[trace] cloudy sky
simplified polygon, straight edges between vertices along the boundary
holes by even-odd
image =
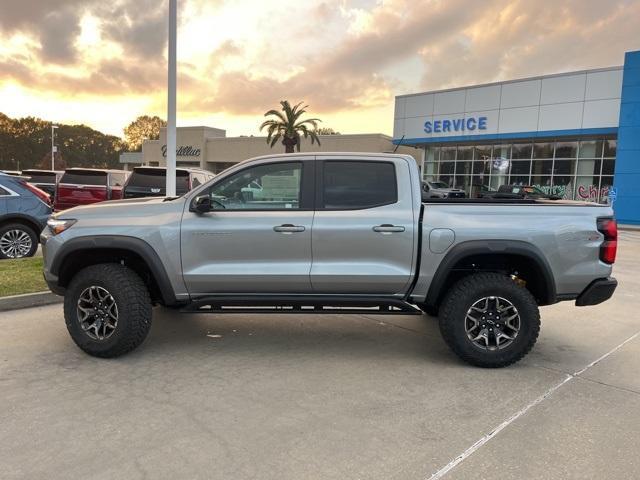
[[[640,1],[624,0],[480,0],[295,0],[263,1],[239,0],[179,0],[178,58],[179,62],[178,125],[202,124],[227,129],[228,135],[257,134],[262,113],[282,99],[307,102],[314,116],[320,116],[326,125],[345,133],[392,132],[393,95],[588,68],[622,65],[624,51],[640,49]],[[121,136],[123,127],[140,113],[166,115],[166,0],[0,0],[0,111],[14,117],[32,115],[59,122],[82,123]]]

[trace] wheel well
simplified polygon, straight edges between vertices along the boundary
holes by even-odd
[[[20,224],[30,228],[34,231],[38,238],[43,228],[35,222],[25,218],[21,217],[5,217],[0,220],[0,228],[8,224]]]
[[[547,305],[553,303],[554,287],[548,284],[543,268],[535,259],[525,255],[513,254],[499,254],[489,253],[487,254],[476,254],[467,256],[457,261],[449,271],[436,299],[436,306],[440,305],[446,292],[459,280],[465,276],[480,272],[490,272],[501,273],[507,276],[512,276],[516,282],[521,280],[534,297],[539,305]]]
[[[132,269],[139,275],[146,285],[149,290],[153,303],[163,303],[163,300],[160,288],[151,270],[144,259],[138,254],[130,250],[113,248],[91,248],[93,249],[75,250],[67,256],[61,266],[58,277],[58,282],[60,286],[67,287],[75,275],[83,268],[93,265],[105,263],[116,263],[124,265]]]

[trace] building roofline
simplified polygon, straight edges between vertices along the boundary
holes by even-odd
[[[202,125],[193,125],[189,126],[179,126],[175,128],[180,129],[205,129],[218,130],[225,131],[225,129],[221,128]],[[162,129],[166,129],[167,128],[165,125],[164,127],[160,127],[162,131]]]
[[[358,137],[375,136],[390,140],[392,140],[391,136],[381,133],[357,133],[355,134],[338,134],[318,135],[318,137],[323,138]],[[217,141],[232,140],[255,139],[261,139],[266,140],[267,136],[255,135],[253,136],[237,136],[219,137],[207,138],[206,141]]]
[[[620,70],[622,71],[623,66],[613,66],[609,67],[563,72],[529,77],[525,77],[516,79],[479,84],[469,85],[438,90],[431,90],[422,92],[398,95],[394,98],[402,98],[455,91],[469,89],[501,85],[552,78],[571,75],[576,75],[609,71]]]

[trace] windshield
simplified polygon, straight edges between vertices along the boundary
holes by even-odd
[[[67,170],[61,178],[60,183],[65,184],[84,185],[107,186],[107,172],[103,171],[81,170]]]
[[[36,171],[24,171],[23,175],[30,177],[30,183],[49,183],[56,184],[56,172]]]
[[[429,184],[430,188],[439,189],[448,189],[449,187],[446,183],[442,182],[438,181],[440,182],[429,182]]]

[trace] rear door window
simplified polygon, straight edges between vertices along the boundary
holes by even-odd
[[[30,177],[29,183],[45,183],[56,184],[56,172],[24,172],[24,175]]]
[[[99,171],[66,171],[64,174],[60,182],[66,184],[100,186],[107,186],[107,173]]]
[[[337,161],[329,160],[324,162],[322,193],[319,207],[326,209],[364,209],[396,203],[398,199],[395,165],[391,162],[349,161]]]

